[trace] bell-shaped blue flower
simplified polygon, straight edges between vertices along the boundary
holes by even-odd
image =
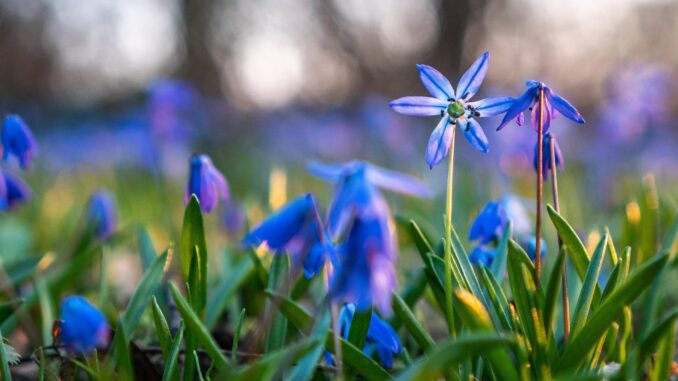
[[[31,190],[21,179],[6,171],[0,171],[0,212],[14,207],[29,200],[31,196]]]
[[[295,261],[302,263],[305,275],[309,279],[318,274],[327,259],[331,260],[335,257],[334,245],[323,227],[316,208],[315,200],[312,194],[308,193],[291,201],[272,214],[251,230],[242,240],[243,245],[250,247],[265,243],[269,248],[277,253],[285,252],[290,253]]]
[[[25,169],[30,165],[33,158],[38,153],[38,146],[30,129],[20,116],[15,114],[10,114],[4,117],[1,139],[3,154],[3,160],[7,160],[11,156],[15,156],[18,160],[21,168]]]
[[[421,81],[425,87],[433,97],[417,96],[411,96],[400,98],[390,102],[389,106],[399,113],[416,116],[438,116],[442,118],[432,133],[429,140],[426,153],[426,160],[430,168],[441,162],[448,154],[452,138],[452,128],[459,126],[469,143],[478,150],[484,153],[489,152],[489,144],[486,136],[482,128],[474,118],[494,116],[504,113],[513,105],[514,99],[510,97],[501,97],[489,98],[473,102],[469,102],[479,89],[486,75],[489,64],[489,53],[485,52],[476,60],[462,76],[455,91],[448,79],[431,66],[423,65],[417,65]]]
[[[484,244],[499,240],[508,221],[502,204],[497,201],[491,201],[486,204],[473,222],[469,234],[469,240],[479,240],[480,244]]]
[[[77,354],[86,354],[90,353],[95,349],[102,349],[107,347],[110,339],[110,328],[103,314],[95,307],[84,298],[80,296],[69,296],[62,300],[60,308],[59,337],[60,341],[70,353]]]
[[[86,216],[86,222],[96,238],[104,240],[111,236],[117,230],[118,224],[118,215],[115,201],[112,195],[107,190],[99,190],[91,194],[87,207]]]
[[[585,123],[584,119],[576,108],[565,99],[554,92],[545,83],[530,80],[526,82],[527,89],[523,95],[515,101],[511,107],[507,110],[505,115],[497,130],[501,130],[511,121],[515,119],[519,125],[522,124],[523,117],[522,116],[524,111],[529,109],[531,112],[531,123],[534,130],[538,131],[538,121],[540,118],[539,95],[540,89],[543,89],[544,95],[543,133],[546,133],[549,129],[551,120],[557,116],[557,112],[576,123],[581,124]]]
[[[388,323],[383,320],[374,312],[372,312],[365,345],[363,351],[370,356],[375,350],[382,365],[386,368],[391,368],[393,365],[393,356],[401,353],[402,349],[402,344],[396,332]],[[355,305],[348,303],[340,311],[339,319],[340,331],[343,337],[347,339],[349,334],[352,321],[356,309]]]
[[[555,139],[550,132],[544,134],[543,140],[542,167],[542,172],[544,179],[548,179],[548,174],[551,170],[552,164],[551,140],[553,140],[555,162],[555,166],[557,169],[562,168],[563,159],[561,151],[556,139]],[[535,144],[533,165],[536,172],[538,169],[538,146]]]
[[[220,198],[225,201],[229,199],[229,189],[228,184],[225,178],[221,173],[213,164],[210,158],[204,154],[196,154],[191,157],[189,179],[186,188],[184,199],[185,205],[190,201],[191,195],[195,194],[199,201],[202,211],[207,213],[217,207]]]
[[[536,236],[528,236],[523,238],[521,242],[521,246],[525,249],[530,259],[534,261],[536,257]],[[540,248],[542,258],[544,257],[547,251],[546,243],[542,237]]]
[[[496,249],[482,245],[480,245],[475,247],[469,255],[469,259],[471,263],[476,264],[482,264],[488,268],[492,263],[496,254]]]

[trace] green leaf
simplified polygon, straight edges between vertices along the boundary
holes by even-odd
[[[481,279],[484,285],[484,289],[486,293],[486,299],[492,306],[495,311],[495,315],[499,318],[499,322],[504,329],[508,331],[512,331],[512,326],[508,301],[502,288],[490,271],[485,266],[481,265],[480,267]]]
[[[646,334],[642,336],[638,342],[636,350],[637,350],[639,363],[643,363],[654,351],[657,346],[665,335],[669,331],[673,328],[678,318],[678,309],[673,309],[649,330]]]
[[[148,306],[155,293],[160,289],[165,273],[169,267],[171,260],[171,256],[172,248],[170,247],[161,255],[157,257],[153,263],[144,274],[131,297],[126,309],[121,318],[126,331],[130,333],[134,332],[145,310]]]
[[[416,318],[413,312],[402,298],[395,292],[393,294],[393,306],[395,315],[399,317],[411,334],[413,338],[425,352],[429,352],[434,349],[435,343],[433,339],[430,335]]]
[[[437,345],[434,351],[426,356],[424,356],[414,363],[396,378],[397,381],[431,380],[435,380],[439,379],[445,375],[448,369],[454,369],[454,365],[457,364],[465,359],[487,353],[488,350],[500,348],[512,344],[511,338],[502,337],[494,333],[474,333],[447,340]]]
[[[313,329],[310,340],[317,343],[294,367],[293,369],[285,379],[289,381],[306,381],[312,378],[318,364],[325,349],[325,342],[328,332],[330,324],[330,318],[329,313],[325,312],[318,320],[318,322]]]
[[[153,243],[146,228],[142,225],[139,225],[137,232],[137,237],[139,252],[143,270],[145,273],[157,258],[157,253],[153,245]]]
[[[116,326],[115,334],[113,340],[113,348],[112,350],[113,354],[112,358],[114,362],[115,368],[119,371],[117,376],[123,379],[131,379],[134,377],[134,373],[130,351],[129,342],[130,344],[129,338],[121,321],[119,320]]]
[[[370,325],[372,313],[372,309],[370,307],[368,310],[362,311],[355,311],[350,326],[348,338],[349,342],[359,348],[363,348],[367,337],[367,333]]]
[[[237,364],[237,353],[239,342],[241,336],[242,326],[243,325],[247,309],[243,308],[239,316],[234,333],[232,348],[232,362]]]
[[[668,326],[670,327],[663,336],[659,346],[650,379],[653,381],[661,381],[668,380],[672,374],[672,362],[674,350],[674,344],[676,329],[675,324]]]
[[[289,345],[282,349],[268,354],[254,362],[234,372],[230,371],[223,372],[214,379],[222,380],[237,381],[241,380],[245,381],[254,380],[279,380],[284,370],[289,368],[292,364],[312,349],[318,344],[318,340],[302,340],[304,341]]]
[[[227,367],[229,363],[219,347],[210,334],[208,330],[202,323],[199,318],[191,308],[187,301],[183,297],[175,284],[170,281],[170,292],[176,304],[178,310],[186,324],[187,328],[210,357],[213,361],[216,369],[223,369]]]
[[[171,381],[179,379],[179,358],[184,332],[184,326],[182,321],[175,337],[172,341],[169,350],[165,363],[162,380],[165,381]]]
[[[594,296],[594,291],[598,286],[598,281],[603,262],[609,236],[605,235],[599,242],[591,259],[574,312],[574,316],[571,334],[574,335],[580,330],[587,320]]]
[[[0,372],[3,380],[11,381],[12,379],[9,367],[9,362],[8,357],[6,351],[5,340],[0,331]]]
[[[154,295],[152,298],[152,309],[156,335],[157,335],[158,339],[164,359],[167,360],[170,351],[171,341],[171,336],[168,324],[166,319]]]
[[[313,321],[313,319],[308,311],[301,306],[290,299],[286,296],[267,289],[265,292],[268,297],[274,302],[278,309],[290,322],[293,325],[302,332],[306,332],[309,328]]]
[[[417,248],[423,263],[427,281],[435,297],[438,304],[441,309],[445,309],[445,300],[443,283],[437,275],[431,258],[436,257],[435,252],[417,224],[412,220],[410,220],[408,225],[410,234]]]
[[[510,221],[509,221],[505,228],[502,236],[498,246],[495,251],[496,255],[490,267],[490,270],[499,285],[504,278],[506,271],[506,263],[508,252],[508,242],[511,237],[512,233],[512,225]]]
[[[200,205],[196,196],[192,195],[184,214],[180,247],[180,260],[183,278],[189,284],[191,292],[191,304],[194,308],[198,316],[203,316],[204,310],[206,303],[207,277],[207,248]],[[193,260],[195,263],[195,269],[192,277],[191,275],[191,268]]]
[[[269,276],[268,272],[265,268],[263,264],[256,251],[252,250],[247,250],[247,253],[253,264],[258,278],[262,285],[265,286],[268,284],[269,280],[268,281]]]
[[[589,266],[589,256],[584,245],[568,222],[549,205],[547,205],[547,209],[549,216],[565,246],[567,247],[567,251],[581,281],[583,281]],[[594,292],[594,296],[596,300],[600,299],[600,290],[597,286]]]
[[[526,285],[530,279],[530,284],[536,284],[534,277],[534,266],[525,252],[518,244],[511,240],[509,243],[509,248],[507,262],[507,266],[510,285],[520,323],[522,326],[526,335],[534,347],[537,341],[537,335],[535,325],[535,320],[532,314],[531,305],[532,296],[528,294],[533,291],[527,289]],[[523,271],[525,267],[527,271]]]
[[[661,255],[653,258],[642,265],[629,275],[628,279],[621,285],[604,301],[600,304],[580,331],[571,337],[557,365],[559,371],[574,369],[583,363],[612,322],[618,317],[624,307],[634,301],[653,281],[658,271],[662,269],[666,263],[667,255]]]
[[[491,332],[495,329],[491,320],[488,312],[482,302],[476,296],[465,290],[460,289],[455,291],[456,309],[461,319],[471,332]],[[508,352],[505,348],[497,348],[489,349],[481,355],[488,360],[492,368],[496,374],[502,374],[502,379],[509,380],[519,380],[519,376],[515,369]]]
[[[23,303],[25,299],[15,299],[7,302],[0,303],[0,325],[6,319],[12,315]]]
[[[207,306],[206,317],[206,327],[213,328],[226,307],[228,303],[231,299],[233,294],[237,291],[239,286],[249,277],[255,267],[252,262],[246,259],[240,261],[229,276],[224,278],[219,284],[210,298]]]
[[[552,333],[554,323],[556,306],[561,285],[562,275],[566,260],[564,250],[560,250],[554,266],[550,274],[546,289],[543,309],[544,325]]]
[[[287,330],[287,320],[284,315],[277,313],[272,307],[271,302],[267,302],[266,314],[273,317],[272,323],[267,332],[264,351],[266,353],[278,350],[284,347]],[[282,254],[276,254],[273,259],[269,276],[269,280],[268,289],[275,290],[279,286],[287,284],[289,279],[290,265],[290,259],[288,255]]]
[[[462,277],[467,285],[467,289],[472,292],[475,296],[482,297],[482,291],[480,287],[480,284],[476,276],[467,254],[453,226],[451,226],[453,255],[453,262],[456,262]]]

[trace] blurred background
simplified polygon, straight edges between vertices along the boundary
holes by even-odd
[[[247,220],[254,222],[285,199],[306,191],[317,191],[326,205],[331,188],[304,172],[307,159],[335,162],[363,159],[423,178],[438,197],[431,202],[392,197],[394,211],[428,218],[433,228],[441,230],[445,169],[428,170],[424,160],[425,145],[437,118],[412,118],[396,114],[387,107],[388,100],[407,95],[425,95],[414,64],[434,65],[454,83],[480,53],[490,51],[490,70],[479,96],[521,95],[525,79],[541,79],[578,107],[588,122],[580,127],[560,118],[552,128],[565,155],[565,168],[561,175],[561,195],[568,219],[585,232],[608,225],[620,228],[624,216],[632,215],[643,184],[657,188],[662,200],[675,210],[678,191],[678,110],[676,78],[678,71],[678,1],[662,0],[477,1],[473,0],[326,0],[0,0],[0,110],[21,114],[35,133],[41,149],[34,168],[23,177],[33,190],[33,201],[0,218],[0,246],[5,257],[52,250],[76,229],[88,194],[99,188],[111,189],[117,200],[123,225],[146,224],[159,246],[175,238],[181,220],[183,192],[191,152],[207,152],[230,182],[233,203],[221,208],[210,221],[216,241],[237,238]],[[534,172],[531,165],[535,134],[529,127],[510,126],[497,134],[498,119],[481,120],[490,141],[490,154],[481,155],[459,138],[455,225],[464,236],[474,215],[486,201],[513,192],[532,206]]]

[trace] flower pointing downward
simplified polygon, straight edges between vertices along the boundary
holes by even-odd
[[[411,96],[400,98],[390,102],[389,106],[399,113],[416,116],[429,116],[438,115],[442,118],[432,133],[428,143],[426,155],[426,160],[430,168],[438,164],[447,156],[452,140],[452,127],[459,126],[470,144],[478,150],[484,153],[489,152],[489,146],[487,138],[482,128],[474,118],[494,116],[504,113],[513,105],[514,99],[510,97],[494,97],[472,102],[470,100],[480,88],[488,69],[489,61],[489,53],[485,52],[478,58],[462,76],[458,83],[455,91],[448,79],[430,65],[417,65],[422,83],[433,97],[417,96]]]

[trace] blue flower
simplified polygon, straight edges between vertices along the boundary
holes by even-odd
[[[474,248],[470,254],[469,257],[470,262],[474,264],[479,264],[481,263],[487,267],[489,267],[492,263],[496,254],[496,249],[488,247],[483,245],[479,245]]]
[[[101,240],[104,240],[109,237],[117,230],[118,218],[115,200],[109,192],[104,190],[100,190],[93,193],[90,197],[87,208],[86,215],[86,220],[88,225],[92,230],[95,237]]]
[[[354,216],[367,214],[376,215],[390,215],[387,205],[377,187],[413,196],[424,197],[430,197],[431,193],[421,181],[413,177],[385,169],[364,161],[353,161],[343,164],[325,164],[314,162],[308,164],[309,171],[314,175],[329,182],[335,184],[335,189],[328,213],[328,230],[335,239],[344,232]]]
[[[574,106],[573,106],[566,100],[554,92],[545,83],[530,80],[526,82],[527,89],[523,95],[515,101],[513,105],[509,108],[504,117],[497,130],[504,128],[511,120],[516,119],[517,123],[521,126],[523,118],[523,112],[528,109],[531,110],[531,122],[533,129],[538,130],[539,110],[539,93],[542,88],[544,92],[544,105],[543,132],[546,133],[549,128],[551,120],[555,118],[558,111],[567,118],[579,124],[585,123],[584,119]]]
[[[553,141],[554,145],[555,163],[556,168],[561,168],[562,166],[563,160],[561,151],[556,139],[552,135],[550,132],[544,134],[543,142],[542,165],[542,172],[544,179],[548,179],[548,174],[551,170],[551,160],[552,156],[551,149],[551,139],[555,139]],[[536,172],[538,169],[538,142],[536,145],[535,143],[533,165]]]
[[[491,201],[486,204],[473,222],[469,234],[469,240],[479,240],[480,244],[484,244],[499,240],[508,221],[505,211],[501,203],[497,201]]]
[[[402,350],[402,346],[399,338],[397,334],[389,324],[383,320],[374,312],[372,312],[365,345],[363,351],[370,356],[375,350],[382,365],[387,368],[391,368],[393,364],[393,355],[400,354]],[[339,319],[340,331],[343,337],[347,339],[349,334],[352,321],[355,312],[356,306],[350,303],[341,308]]]
[[[91,352],[95,349],[102,349],[107,347],[110,337],[110,328],[103,314],[95,307],[84,298],[80,296],[69,296],[62,300],[60,308],[59,339],[69,352],[76,354],[87,354]]]
[[[191,157],[189,180],[187,184],[184,199],[185,205],[189,202],[191,195],[195,194],[199,201],[203,212],[210,212],[217,206],[220,198],[225,201],[229,199],[229,189],[228,184],[225,178],[213,164],[210,158],[204,154],[196,154]]]
[[[149,87],[147,104],[148,114],[152,131],[157,136],[163,138],[171,138],[182,139],[191,132],[193,125],[191,117],[199,107],[199,94],[191,84],[185,81],[169,79],[163,79],[155,82]]]
[[[532,225],[527,211],[520,198],[513,194],[506,194],[500,198],[500,202],[506,215],[507,220],[511,222],[512,226],[512,230],[515,234],[520,236],[528,234],[532,231]]]
[[[25,169],[31,164],[32,158],[38,153],[38,146],[33,136],[32,132],[20,116],[13,114],[5,116],[2,131],[1,140],[3,147],[3,160],[7,160],[10,155],[14,156],[18,159],[21,168]]]
[[[504,113],[512,106],[514,99],[510,97],[494,97],[472,102],[470,100],[480,88],[488,69],[489,61],[489,53],[485,52],[478,58],[462,76],[455,92],[448,79],[435,69],[426,65],[417,65],[421,81],[425,87],[433,97],[417,96],[403,97],[390,102],[389,106],[399,113],[416,116],[440,116],[441,120],[433,131],[429,140],[426,155],[426,160],[430,168],[438,164],[447,156],[451,144],[452,130],[456,124],[462,129],[467,140],[475,148],[484,153],[488,152],[489,146],[487,138],[482,128],[475,118],[494,116]]]
[[[0,171],[0,211],[3,211],[12,208],[21,203],[27,202],[31,196],[31,189],[19,178],[6,171]]]
[[[249,232],[242,240],[243,245],[250,247],[265,243],[269,248],[277,253],[286,252],[291,254],[295,261],[302,261],[305,275],[309,279],[318,274],[322,268],[326,259],[332,260],[335,256],[335,248],[320,220],[313,195],[308,193],[291,201],[272,214]]]
[[[529,236],[524,238],[521,242],[522,246],[526,250],[529,257],[533,262],[536,257],[535,253],[536,253],[536,236]],[[541,245],[540,249],[541,253],[541,257],[543,258],[547,251],[546,243],[542,237],[541,241]]]

